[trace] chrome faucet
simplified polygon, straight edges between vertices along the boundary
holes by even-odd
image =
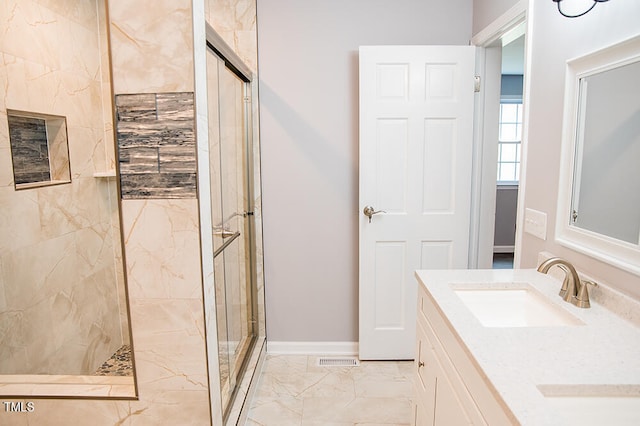
[[[557,257],[553,257],[541,263],[537,270],[538,272],[547,273],[552,266],[556,265],[565,272],[565,276],[563,282],[559,295],[566,301],[571,303],[580,308],[590,308],[589,295],[587,289],[587,285],[597,285],[590,281],[581,281],[576,270],[571,263],[563,259]]]

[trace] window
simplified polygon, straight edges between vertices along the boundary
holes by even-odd
[[[499,137],[497,181],[502,184],[517,183],[519,180],[519,176],[521,149],[522,117],[523,112],[522,103],[500,103]]]

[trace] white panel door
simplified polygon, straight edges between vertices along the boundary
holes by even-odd
[[[475,54],[472,46],[369,46],[360,48],[360,178],[359,201],[360,216],[359,315],[359,350],[361,359],[414,359],[417,285],[413,272],[418,269],[466,268],[468,264]]]

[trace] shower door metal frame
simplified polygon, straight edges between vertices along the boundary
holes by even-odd
[[[251,85],[253,74],[247,65],[242,60],[215,31],[207,22],[206,27],[206,48],[223,62],[225,67],[243,82],[243,99],[244,105],[243,118],[244,138],[245,188],[247,195],[247,199],[245,215],[245,227],[247,234],[246,240],[248,244],[248,262],[246,288],[250,311],[248,321],[249,342],[247,346],[245,355],[237,372],[237,377],[241,378],[244,374],[249,356],[252,352],[259,334],[257,317],[258,311],[257,298],[256,241],[256,227],[254,211],[255,207],[254,172],[254,156],[252,108],[252,89]],[[224,421],[226,422],[237,393],[238,386],[236,385],[231,393],[228,404],[222,407]],[[231,238],[214,252],[214,257],[222,253],[225,248],[238,237],[234,235],[235,238]],[[216,342],[219,348],[219,341]]]

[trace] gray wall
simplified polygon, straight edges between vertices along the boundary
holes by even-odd
[[[513,6],[518,3],[518,0],[473,0],[473,25],[472,30],[474,35],[485,28]]]
[[[358,340],[358,139],[358,46],[384,44],[467,44],[471,36],[472,0],[406,0],[391,2],[384,0],[328,0],[324,1],[258,0],[258,49],[259,53],[264,232],[265,283],[268,339],[272,341],[320,341],[353,342]]]
[[[515,243],[516,215],[517,211],[518,185],[501,185],[497,187],[496,198],[496,216],[494,232],[494,252],[505,252],[504,247],[513,247]],[[514,252],[512,249],[506,252]]]
[[[567,165],[560,164],[563,112],[563,99],[566,61],[591,52],[640,33],[640,2],[621,1],[598,4],[589,14],[577,19],[568,19],[559,15],[555,6],[549,2],[535,1],[531,10],[532,22],[529,36],[533,38],[529,59],[531,72],[528,77],[530,83],[529,112],[525,177],[524,188],[524,207],[546,212],[548,220],[547,237],[545,241],[525,233],[521,242],[521,267],[535,267],[539,251],[545,250],[564,257],[573,262],[577,268],[635,297],[640,299],[640,277],[631,274],[559,245],[554,240],[557,203],[559,170]]]

